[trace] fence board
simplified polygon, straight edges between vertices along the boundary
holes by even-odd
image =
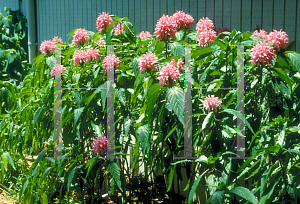
[[[207,17],[214,22],[215,21],[214,16],[214,1],[206,0],[205,4],[206,12],[205,10],[206,16]]]
[[[274,0],[274,5],[273,20],[274,24],[273,22],[273,29],[278,30],[283,29],[284,25],[284,0]]]
[[[60,24],[62,25],[61,27],[61,31],[62,32],[58,33],[57,34],[60,39],[61,36],[63,43],[66,39],[66,37],[65,36],[68,31],[64,25],[67,25],[68,24],[66,20],[66,14],[65,10],[68,10],[65,7],[65,1],[67,0],[61,0],[60,3],[60,10],[59,12],[61,16]]]
[[[193,31],[194,30],[196,26],[196,22],[197,23],[199,19],[198,20],[198,15],[197,10],[198,10],[197,6],[198,8],[198,4],[197,0],[190,0],[190,14],[194,19],[194,23],[192,27]]]
[[[112,1],[105,1],[107,2],[106,7],[106,12],[108,12],[111,16],[112,12]]]
[[[112,4],[111,14],[116,15],[117,15],[117,5],[116,0],[111,0]]]
[[[168,6],[167,2],[168,4],[167,0],[160,0],[160,17],[162,17],[162,15],[167,15],[168,13],[168,7],[167,4]]]
[[[152,31],[154,28],[153,18],[154,18],[153,0],[147,0],[147,16],[146,20],[147,24],[146,30],[148,31]]]
[[[169,15],[169,16],[173,15],[175,9],[175,5],[174,0],[168,0],[167,2],[167,6],[168,10],[166,14],[164,15]]]
[[[69,1],[67,0],[65,2],[65,12],[64,12],[66,16],[64,24],[66,29],[66,33],[65,33],[61,35],[65,38],[62,38],[69,42],[72,40],[70,39],[69,41],[69,35],[68,37],[69,32],[71,32],[72,31],[70,25],[71,27],[70,23],[72,20],[71,21],[72,16],[71,18],[71,13],[70,9],[66,9],[69,8],[70,8],[71,5]]]
[[[160,12],[160,5],[159,0],[154,0],[154,17],[153,26],[153,30],[148,30],[152,36],[154,31],[154,30],[156,26],[156,24],[159,18],[161,17]]]
[[[268,32],[272,31],[273,23],[273,9],[272,11],[273,5],[273,0],[264,0],[263,3],[263,11],[262,28],[267,32]]]
[[[137,33],[138,35],[141,31],[140,23],[141,21],[141,17],[140,12],[141,12],[140,8],[141,6],[141,2],[138,0],[135,2],[135,14],[134,12],[135,18],[135,25]]]
[[[190,9],[189,4],[190,6],[190,0],[184,0],[186,1],[182,2],[182,7],[183,8],[179,9],[186,13],[190,13]]]
[[[297,25],[296,23],[296,35],[297,33],[296,40],[296,51],[299,52],[300,52],[300,26],[299,24]],[[298,0],[297,5],[297,22],[299,23],[300,21],[300,3]],[[300,189],[298,189],[298,193],[300,190]],[[300,193],[299,194],[300,196]]]
[[[146,1],[142,1],[141,6],[141,26],[140,24],[141,31],[145,31],[147,28],[146,22],[147,16],[147,0]]]
[[[127,17],[128,19],[128,0],[123,0],[123,8],[122,6],[123,14],[122,12],[123,17]]]
[[[227,30],[231,30],[231,3],[233,2],[229,1],[224,1],[223,4],[223,26],[227,28],[229,29]]]
[[[134,26],[135,24],[135,23],[134,19],[135,21],[134,16],[135,9],[134,6],[135,6],[134,1],[136,0],[132,0],[131,4],[130,2],[129,5],[129,12],[128,17],[131,23],[133,23]]]
[[[252,9],[253,7],[252,12],[252,29],[254,30],[256,26],[256,25],[260,27],[258,28],[262,28],[262,1],[260,0],[253,0]]]
[[[287,4],[287,0],[285,3],[285,22],[284,31],[286,32],[289,37],[289,43],[293,42],[295,39],[295,31],[297,23],[296,18],[296,0],[289,0]]]
[[[231,29],[236,29],[234,30],[240,31],[241,29],[241,0],[232,0],[232,5],[231,22]]]
[[[223,10],[222,12],[223,3],[222,2],[224,1],[220,0],[215,0],[215,15],[214,20],[215,18],[214,24],[217,30],[220,27],[222,27],[222,18],[223,12],[222,14]]]
[[[173,15],[175,12],[180,11],[182,10],[182,3],[181,2],[183,1],[179,0],[175,0],[174,5],[174,9],[173,13],[170,13],[170,15]],[[189,2],[185,1],[183,4],[187,4]]]
[[[251,25],[251,0],[243,0],[242,3],[242,10],[241,27],[241,32],[245,32],[250,31],[252,32]]]

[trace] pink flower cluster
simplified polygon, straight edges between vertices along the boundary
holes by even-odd
[[[117,28],[116,26],[114,34],[116,35],[120,35],[122,33],[119,31],[124,31],[125,33],[124,27],[124,23],[118,23]]]
[[[151,64],[155,61],[159,59],[154,55],[156,54],[150,53],[145,53],[147,54],[143,54],[139,61],[139,67],[142,73],[143,73],[147,70],[148,71],[152,71],[153,69],[157,69],[157,66],[159,66],[155,64]]]
[[[52,68],[51,73],[52,76],[56,74],[57,73],[62,73],[67,70],[66,69],[63,65],[56,64],[55,67]]]
[[[265,43],[259,42],[251,49],[251,58],[250,62],[257,65],[261,64],[265,65],[266,63],[270,64],[275,56],[274,57],[274,52],[273,47]]]
[[[198,45],[205,46],[207,46],[211,43],[207,41],[212,41],[216,39],[217,37],[216,33],[213,29],[215,28],[213,23],[208,17],[204,18],[200,19],[196,25],[196,29],[198,37]]]
[[[55,51],[56,47],[56,43],[58,42],[63,43],[61,38],[59,38],[56,36],[54,36],[53,40],[43,41],[41,45],[40,46],[40,50],[42,54],[48,53],[47,52],[51,54]]]
[[[111,55],[106,56],[103,61],[103,66],[105,74],[107,70],[107,69],[113,66],[116,68],[120,68],[120,62],[119,58],[114,55],[111,54]],[[108,63],[114,63],[110,65]]]
[[[156,25],[155,31],[156,33],[156,38],[160,41],[161,39],[165,40],[169,40],[170,38],[174,38],[177,31],[177,24],[173,16],[163,15],[158,21]]]
[[[218,97],[214,97],[214,95],[210,96],[209,96],[205,98],[205,100],[204,104],[206,109],[210,112],[212,110],[214,110],[216,113],[217,111],[218,106],[220,110],[221,109],[220,105],[222,102],[218,100],[220,98]]]
[[[93,61],[99,58],[100,54],[99,55],[99,50],[91,48],[92,49],[90,49],[86,51],[82,50],[80,51],[78,50],[75,54],[73,58],[74,63],[77,67],[79,64],[83,64],[89,62],[89,60],[92,60]]]
[[[40,46],[40,50],[42,54],[48,53],[47,52],[51,54],[55,51],[56,47],[56,44],[50,40],[48,41],[45,40],[45,42],[44,40]]]
[[[273,44],[273,47],[277,49],[279,51],[282,49],[286,49],[287,45],[289,41],[288,34],[287,36],[286,32],[282,31],[282,29],[279,31],[278,31],[274,29],[272,33],[271,31],[268,36],[267,32],[261,29],[262,30],[256,31],[258,30],[254,31],[252,36],[255,35],[259,37],[262,37],[266,43],[267,42]]]
[[[163,67],[162,68],[160,71],[159,76],[160,77],[156,78],[161,80],[160,82],[161,86],[165,85],[167,83],[168,88],[170,85],[170,83],[171,81],[173,86],[177,81],[179,79],[180,73],[176,66],[174,66],[175,62],[170,62],[169,64]]]
[[[98,154],[102,155],[106,152],[106,148],[108,145],[108,143],[107,138],[99,136],[99,137],[94,140],[92,144],[93,148],[92,150],[94,153],[95,154],[100,153]]]
[[[151,32],[145,31],[146,32],[142,31],[139,35],[140,38],[143,39],[147,37],[153,38],[151,34],[149,33]]]
[[[100,39],[101,40],[97,41],[97,44],[101,45],[99,46],[101,47],[106,45],[106,42],[104,40]]]
[[[59,43],[63,43],[61,38],[58,38],[58,36],[54,36],[54,39],[53,37],[52,42],[56,43],[61,42]]]
[[[177,24],[177,29],[183,29],[184,31],[190,28],[191,28],[191,27],[194,23],[194,18],[189,14],[185,14],[185,12],[181,11],[177,11],[177,12],[173,14],[174,19]]]
[[[99,12],[99,15],[96,21],[97,30],[102,33],[105,32],[105,31],[109,24],[113,22],[113,20],[109,15],[109,13],[103,12],[101,15]]]
[[[73,37],[73,41],[76,46],[78,45],[82,45],[88,42],[89,36],[87,32],[88,31],[84,31],[86,30],[79,28],[81,29],[77,29]]]
[[[184,64],[183,66],[184,62],[181,60],[183,59],[179,59],[177,62],[177,66],[175,61],[173,58],[171,62],[170,61],[170,65],[171,65],[175,67],[180,71],[184,71]]]

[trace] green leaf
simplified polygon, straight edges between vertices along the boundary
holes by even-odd
[[[254,195],[246,188],[241,186],[239,186],[235,188],[230,191],[230,192],[235,194],[241,197],[242,197],[248,201],[249,201],[254,204],[257,204],[258,202],[258,201]]]
[[[176,130],[177,126],[177,124],[168,134],[165,138],[164,141],[166,141],[171,134]]]
[[[47,167],[45,171],[43,173],[40,180],[40,185],[41,185],[43,180],[45,179],[43,178],[49,174],[51,169],[53,168],[51,167]]]
[[[149,91],[147,91],[147,97],[148,95],[147,103],[147,107],[148,121],[151,121],[153,110],[157,99],[159,95],[160,91],[162,87],[159,83],[155,83],[157,84],[153,84],[149,89]]]
[[[123,191],[123,190],[121,186],[120,174],[120,170],[118,165],[114,162],[110,163],[109,162],[108,168],[107,166],[109,172],[112,176],[115,182],[119,188],[122,193]]]
[[[69,39],[73,36],[77,29],[72,30],[69,34],[68,33]]]
[[[45,107],[39,107],[41,108],[37,109],[34,115],[33,126],[32,131],[34,129],[35,125],[36,122],[39,117],[39,116],[44,108]]]
[[[169,43],[169,45],[171,49],[172,54],[175,56],[184,57],[185,55],[185,51],[184,47],[181,43],[177,42],[173,42],[175,43]]]
[[[288,77],[284,71],[280,68],[274,68],[275,72],[273,72],[274,74],[275,75],[279,77],[291,87],[292,87],[292,83],[290,82],[294,82],[292,80],[292,78]]]
[[[115,15],[110,15],[110,17],[111,17],[116,20],[116,21],[121,22],[121,18]]]
[[[211,202],[215,204],[222,204],[222,203],[224,196],[225,192],[224,190],[222,191],[216,191],[212,196]]]
[[[134,172],[135,167],[136,169],[136,164],[139,154],[139,145],[140,143],[138,139],[137,142],[135,144],[133,151],[133,156],[134,158],[132,168],[132,172]]]
[[[188,204],[191,204],[192,202],[192,200],[194,196],[196,190],[201,180],[201,179],[203,176],[209,169],[206,170],[206,171],[201,174],[193,184],[190,192],[188,198]]]
[[[91,123],[92,127],[96,134],[97,135],[101,136],[102,138],[103,136],[101,126],[101,121],[99,125],[95,125],[92,121]]]
[[[207,47],[202,47],[204,48],[199,49],[194,52],[192,52],[192,58],[196,59],[195,60],[195,61],[198,60],[202,59],[211,54],[213,54],[211,53],[215,50],[213,48]]]
[[[169,102],[172,109],[177,116],[180,122],[184,125],[184,93],[182,88],[180,87],[174,86],[171,88],[167,89],[167,94],[166,94],[168,101]]]
[[[291,97],[291,87],[287,86],[281,81],[280,82],[280,83],[278,87],[279,87],[279,89],[285,97],[285,98],[290,99]]]
[[[217,40],[213,41],[213,44],[215,44],[219,46],[221,50],[222,50],[226,51],[227,49],[227,47],[225,43],[221,40]]]
[[[140,126],[137,131],[138,137],[138,139],[142,148],[143,154],[143,159],[144,157],[144,156],[149,154],[150,145],[149,140],[149,127],[147,123],[146,125]]]
[[[46,152],[47,152],[48,148],[43,150],[42,150],[38,156],[38,157],[35,161],[34,165],[31,167],[35,168],[39,162]]]
[[[210,127],[211,127],[213,119],[214,119],[214,112],[210,112],[205,118],[203,123],[202,124],[202,130],[204,130]]]
[[[224,109],[223,112],[226,112],[234,116],[238,117],[241,121],[245,121],[246,126],[247,126],[252,133],[255,134],[252,128],[247,120],[243,117],[241,113],[236,111],[237,110],[229,109]]]
[[[87,171],[85,179],[87,179],[88,176],[90,171],[91,171],[92,168],[94,164],[98,159],[98,157],[95,157],[91,159],[87,162],[86,167],[87,168],[88,166],[88,171]]]
[[[132,64],[133,68],[133,71],[136,78],[141,74],[141,72],[138,66],[139,66],[139,61],[140,57],[135,57],[133,60]]]
[[[48,204],[48,198],[46,194],[44,193],[42,194],[41,203],[44,204]]]
[[[79,118],[83,111],[85,107],[80,107],[82,108],[75,109],[74,112],[74,118],[75,116],[74,120],[74,124],[73,129],[75,129],[75,127]]]
[[[172,166],[171,169],[169,177],[169,183],[167,191],[170,191],[171,185],[172,187],[173,178],[175,170],[175,166]]]
[[[70,190],[70,186],[72,181],[74,177],[74,175],[76,171],[76,169],[79,167],[75,166],[70,173],[68,177],[67,190],[69,191]]]
[[[51,56],[46,58],[46,63],[51,70],[55,65],[56,63],[54,56]]]
[[[124,105],[122,106],[126,106],[126,102],[125,89],[123,88],[119,88],[121,89],[115,89],[115,93],[116,91],[115,95],[118,99],[119,97],[120,102]]]
[[[124,129],[125,133],[124,131],[126,137],[128,134],[129,129],[131,125],[131,118],[130,120],[129,115],[125,121],[124,119],[124,127],[125,131]]]
[[[16,169],[16,168],[14,164],[13,160],[9,153],[6,152],[2,154],[1,157],[4,162],[4,166],[6,171],[7,171],[7,165],[8,163],[12,166],[15,171]]]
[[[291,61],[298,71],[300,74],[300,54],[295,52],[289,51],[290,52],[285,52],[285,54]]]
[[[184,31],[182,30],[179,31],[175,33],[175,38],[176,36],[177,41],[181,41],[184,35]]]

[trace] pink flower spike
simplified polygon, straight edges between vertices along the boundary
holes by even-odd
[[[120,35],[121,34],[120,30],[121,31],[125,32],[124,27],[124,23],[120,23],[122,24],[118,23],[117,28],[116,26],[114,34],[116,35]]]
[[[208,17],[204,18],[203,16],[202,20],[201,18],[196,25],[196,30],[198,34],[203,31],[208,30],[213,30],[215,27],[212,20],[211,21]]]
[[[276,48],[279,52],[282,49],[286,49],[287,47],[288,42],[289,44],[289,39],[287,34],[285,33],[287,32],[282,31],[282,28],[280,31],[272,30],[274,31],[269,33],[269,38],[268,42],[272,44],[273,44],[274,48]]]
[[[170,82],[174,85],[178,80],[180,75],[179,71],[174,64],[175,64],[175,59],[174,61],[172,60],[169,64],[165,66],[160,70],[159,76],[160,77],[156,78],[161,80],[160,82],[161,86],[165,85],[167,83],[168,88],[170,86]]]
[[[54,36],[54,39],[53,37],[52,42],[56,43],[61,42],[59,43],[63,43],[61,38],[58,38],[58,36]]]
[[[184,63],[181,58],[177,61],[177,69],[180,71],[184,71]]]
[[[155,30],[156,34],[155,36],[159,41],[163,39],[164,40],[168,40],[171,38],[175,38],[175,34],[177,31],[177,25],[175,20],[174,17],[166,15],[163,15],[157,22]]]
[[[99,50],[91,48],[92,49],[88,49],[86,52],[87,57],[91,60],[94,61],[94,60],[99,59],[100,53],[99,55]]]
[[[57,73],[62,73],[67,70],[66,69],[63,65],[56,64],[55,67],[52,68],[51,73],[52,76],[56,74]]]
[[[177,12],[173,14],[173,18],[174,17],[176,24],[177,22],[178,29],[183,29],[184,31],[190,28],[191,28],[194,23],[194,19],[190,14],[186,14],[182,11],[177,11]]]
[[[146,32],[142,31],[139,35],[140,38],[143,39],[147,37],[153,38],[151,34],[149,33],[151,32],[145,31]]]
[[[106,45],[106,42],[104,40],[100,39],[101,40],[97,41],[97,44],[101,45],[99,46],[101,47]]]
[[[73,59],[75,66],[78,66],[79,64],[83,64],[89,61],[89,55],[87,55],[87,53],[83,50],[80,51],[78,50],[73,57]]]
[[[157,66],[159,65],[151,64],[155,61],[159,59],[154,55],[156,54],[150,53],[145,53],[147,54],[143,54],[139,61],[139,67],[142,73],[143,73],[147,70],[148,71],[152,71],[153,69],[157,69]]]
[[[99,137],[94,140],[92,144],[92,146],[95,147],[91,150],[95,153],[94,154],[100,153],[98,154],[102,155],[106,152],[106,148],[108,145],[108,143],[107,138],[99,136]]]
[[[273,47],[265,43],[259,42],[251,49],[251,58],[250,62],[257,65],[257,66],[260,64],[265,65],[266,63],[270,64],[275,56],[274,57],[274,52]]]
[[[211,40],[209,41],[214,41],[217,37],[216,32],[213,30],[205,30],[201,32],[198,35],[198,46],[207,46],[211,43],[207,41]]]
[[[73,37],[73,41],[75,45],[75,46],[80,45],[82,45],[88,42],[89,36],[87,32],[83,29],[79,28],[81,29],[77,29]]]
[[[269,38],[269,35],[268,37],[267,32],[262,29],[258,30],[260,31],[255,30],[252,35],[253,36],[255,36],[263,38],[265,42],[267,42]]]
[[[106,56],[103,61],[103,66],[105,74],[106,73],[108,68],[112,67],[108,65],[109,62],[113,62],[113,66],[116,68],[120,68],[120,62],[119,58],[114,55],[111,54],[111,55]]]
[[[50,40],[48,41],[43,41],[41,45],[40,46],[40,50],[42,54],[48,53],[47,52],[51,54],[55,51],[56,47],[56,44]]]
[[[102,33],[105,32],[105,31],[109,24],[113,22],[113,20],[109,15],[109,13],[103,12],[101,15],[99,12],[99,15],[96,21],[97,30]]]
[[[205,102],[204,103],[205,107],[208,111],[209,113],[212,110],[214,110],[216,113],[217,111],[218,106],[220,110],[221,109],[220,105],[222,102],[218,100],[220,98],[218,97],[214,97],[214,95],[210,96],[209,96],[205,98]]]

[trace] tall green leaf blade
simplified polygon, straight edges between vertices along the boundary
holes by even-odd
[[[121,191],[122,193],[123,191],[123,190],[121,186],[120,174],[120,170],[118,165],[114,162],[113,162],[108,165],[108,169],[109,173],[111,173],[112,176],[117,185]]]
[[[182,44],[178,42],[173,42],[175,43],[170,43],[169,46],[171,47],[171,51],[174,56],[184,57],[185,55],[185,50]]]
[[[79,118],[83,111],[85,107],[80,107],[82,108],[75,109],[74,112],[74,130],[75,128],[75,127]]]
[[[139,142],[140,140],[140,144],[142,148],[143,154],[143,159],[146,154],[149,154],[150,145],[149,140],[149,128],[148,124],[146,124],[144,125],[139,127],[137,131]]]
[[[141,72],[138,66],[139,66],[139,61],[140,57],[135,57],[132,62],[133,71],[136,78],[140,75]]]
[[[279,76],[279,77],[291,87],[292,87],[292,82],[291,84],[292,79],[286,75],[286,73],[280,68],[274,68],[275,72],[275,75]]]
[[[169,182],[167,191],[170,191],[172,185],[174,173],[175,171],[175,166],[173,166],[172,165],[171,170],[169,177]]]
[[[40,180],[40,184],[42,184],[42,181],[45,179],[43,178],[49,174],[51,169],[53,168],[51,167],[47,167],[45,171],[43,173]]]
[[[205,118],[203,123],[202,124],[202,130],[204,130],[208,128],[212,125],[212,123],[214,116],[214,112],[210,112]]]
[[[147,109],[148,117],[148,121],[151,121],[152,114],[154,107],[154,106],[159,95],[160,91],[162,87],[159,83],[155,83],[157,84],[154,84],[150,87],[148,92],[147,93],[148,98],[147,101]]]
[[[38,156],[38,157],[35,161],[34,165],[33,166],[34,169],[47,151],[48,149],[49,148],[42,150]]]
[[[133,154],[134,158],[132,167],[132,171],[133,173],[136,166],[136,163],[138,159],[139,153],[139,145],[140,143],[138,139],[137,142],[136,142],[133,150]]]
[[[231,192],[241,197],[242,197],[248,201],[249,201],[254,204],[257,204],[258,202],[258,201],[254,195],[253,195],[251,191],[250,192],[247,188],[240,186],[239,186],[235,188],[230,191]]]
[[[188,204],[191,204],[192,202],[193,197],[198,186],[201,180],[201,179],[203,176],[209,169],[208,169],[204,172],[199,176],[198,176],[197,180],[193,183],[191,190],[188,197]]]
[[[174,87],[167,89],[167,98],[169,102],[172,109],[177,116],[180,122],[184,125],[184,92],[182,88],[175,86]]]
[[[4,164],[6,168],[5,168],[7,172],[7,163],[9,163],[14,169],[15,171],[16,169],[16,168],[14,164],[13,160],[9,153],[6,152],[2,154],[2,159],[4,160]]]
[[[33,125],[33,129],[32,130],[34,129],[35,125],[36,122],[39,117],[39,116],[44,108],[45,107],[41,107],[38,109],[37,110],[34,115]]]
[[[71,171],[68,177],[67,190],[69,191],[70,190],[70,186],[72,181],[74,177],[74,175],[76,171],[76,169],[79,167],[75,166]]]
[[[288,51],[290,52],[285,53],[285,54],[291,61],[298,71],[300,74],[300,55],[299,53]]]

